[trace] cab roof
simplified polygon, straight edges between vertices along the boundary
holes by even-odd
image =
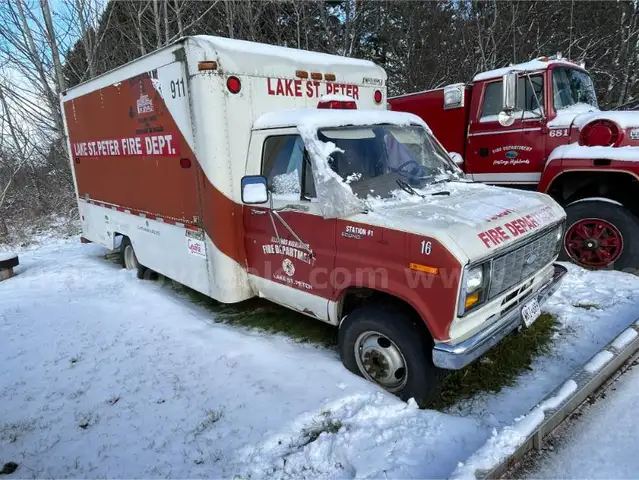
[[[497,69],[482,72],[476,75],[473,79],[474,82],[482,81],[500,77],[512,71],[524,72],[544,70],[552,66],[557,65],[568,66],[572,68],[577,68],[585,71],[582,67],[577,64],[567,60],[549,60],[536,59],[529,61]]]
[[[309,109],[284,110],[265,113],[256,120],[253,127],[256,130],[295,127],[299,129],[314,129],[344,126],[363,126],[387,124],[394,125],[420,125],[430,132],[429,128],[421,118],[413,114],[402,112],[396,112],[384,110],[348,110],[326,109]]]

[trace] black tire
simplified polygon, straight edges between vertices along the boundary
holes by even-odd
[[[128,237],[124,236],[122,239],[120,246],[120,259],[121,265],[125,268],[127,268],[127,263],[125,259],[126,251],[127,247],[133,249],[133,245]],[[138,279],[145,279],[149,278],[148,268],[140,264],[135,256],[135,260],[137,264],[136,268],[136,274]]]
[[[424,327],[418,324],[421,320],[410,318],[398,309],[388,306],[376,304],[357,308],[345,318],[339,330],[339,347],[341,361],[348,370],[377,384],[406,401],[412,397],[421,408],[426,408],[439,394],[444,374],[444,371],[435,367],[432,361],[432,341],[424,332]],[[355,351],[358,339],[369,334],[368,332],[376,332],[394,343],[387,348],[398,348],[406,364],[404,383],[394,388],[388,388],[360,369]]]
[[[603,268],[614,268],[615,270],[632,271],[636,272],[639,268],[639,223],[639,219],[624,207],[610,202],[593,200],[579,202],[566,207],[567,219],[566,227],[567,235],[558,259],[565,261],[571,261],[577,264],[581,264],[578,259],[570,256],[566,249],[566,244],[571,227],[581,220],[590,219],[600,219],[613,225],[619,232],[623,239],[623,247],[620,255],[611,263]],[[598,268],[591,265],[581,265],[588,268]]]
[[[119,249],[120,257],[120,263],[124,269],[125,267],[126,269],[125,254],[125,250],[127,246],[132,246],[132,244],[129,238],[125,236],[123,236],[120,245]]]

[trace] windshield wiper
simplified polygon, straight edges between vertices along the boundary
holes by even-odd
[[[417,195],[423,198],[425,198],[425,196],[416,191],[413,187],[406,182],[400,179],[396,179],[396,183],[400,186],[400,188],[408,193],[413,195]]]
[[[399,186],[405,191],[410,194],[417,195],[421,197],[421,198],[425,198],[427,196],[418,192],[410,185],[406,182],[400,179],[395,180]],[[446,196],[450,195],[450,191],[440,191],[436,192],[430,193],[431,196]],[[439,183],[438,181],[434,183]]]

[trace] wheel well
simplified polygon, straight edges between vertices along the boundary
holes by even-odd
[[[551,185],[547,192],[559,203],[565,205],[581,199],[592,197],[602,197],[617,201],[630,210],[634,215],[639,216],[639,179],[631,174],[620,172],[599,172],[578,171],[562,173]]]
[[[113,250],[115,250],[119,248],[123,238],[127,236],[119,232],[113,232]]]
[[[348,289],[343,293],[342,298],[339,318],[342,319],[355,309],[365,305],[378,304],[382,305],[387,308],[394,308],[400,311],[409,318],[416,320],[419,327],[429,339],[433,338],[424,320],[418,312],[407,302],[399,298],[387,293],[372,289],[360,287],[354,287]]]

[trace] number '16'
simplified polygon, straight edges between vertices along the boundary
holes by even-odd
[[[432,250],[432,242],[424,240],[422,240],[421,245],[421,253],[426,255],[430,255]]]

